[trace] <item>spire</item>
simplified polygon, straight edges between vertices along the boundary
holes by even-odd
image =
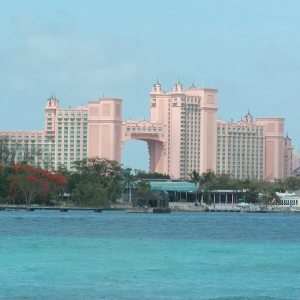
[[[157,80],[155,84],[154,83],[152,89],[151,93],[162,93],[161,86],[161,85],[158,80],[158,76],[157,75]]]
[[[179,77],[178,75],[178,80],[177,84],[181,84],[180,81]]]
[[[50,97],[46,100],[54,100],[52,93],[52,92],[51,90],[51,94]]]
[[[194,82],[193,80],[191,88],[195,88],[194,83]]]
[[[249,107],[248,110],[247,114],[244,118],[244,119],[248,124],[253,123],[253,118],[251,114],[250,115]]]
[[[285,139],[286,140],[290,140],[291,142],[291,140],[288,135],[288,134],[287,132]]]

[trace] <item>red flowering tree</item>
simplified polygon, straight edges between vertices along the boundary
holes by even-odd
[[[49,191],[49,187],[48,183],[41,179],[35,176],[31,175],[21,175],[17,176],[13,176],[10,186],[10,192],[12,193],[12,197],[15,198],[21,198],[25,199],[25,201],[26,205],[30,205],[33,199],[37,196],[42,197],[40,198],[45,198],[45,197]]]
[[[62,175],[58,174],[52,174],[48,171],[43,170],[39,169],[26,165],[15,165],[11,167],[16,171],[14,175],[10,177],[10,193],[14,199],[22,199],[27,205],[31,204],[33,200],[38,198],[45,201],[57,193],[60,187],[66,184],[66,179]]]
[[[66,178],[63,175],[59,174],[51,174],[51,173],[47,171],[47,172],[45,175],[46,178],[50,188],[49,193],[50,191],[51,196],[54,196],[55,194],[62,193],[63,191],[63,185],[64,187],[67,183],[67,182]]]

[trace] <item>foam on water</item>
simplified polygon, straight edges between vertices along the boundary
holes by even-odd
[[[39,211],[31,212],[21,211],[7,212],[1,211],[0,216],[0,298],[7,299],[201,299],[223,300],[228,299],[299,299],[300,291],[299,285],[300,269],[299,245],[300,214],[250,214],[228,213],[177,213],[153,215],[106,211],[96,214],[90,211],[71,211],[63,214],[57,211]]]

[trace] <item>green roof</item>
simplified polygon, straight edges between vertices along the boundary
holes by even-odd
[[[150,181],[150,190],[157,191],[169,191],[188,192],[195,192],[197,189],[197,184],[196,187],[194,183],[186,182],[156,182]]]

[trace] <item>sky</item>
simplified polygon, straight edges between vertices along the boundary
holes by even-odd
[[[190,87],[194,81],[195,86],[218,89],[218,116],[222,121],[238,120],[249,111],[255,117],[285,117],[285,132],[292,140],[293,148],[300,149],[299,119],[300,72],[300,0],[186,0],[182,1],[160,0],[88,0],[84,1],[0,0],[0,130],[42,130],[44,123],[44,108],[51,93],[56,95],[62,108],[87,106],[87,101],[96,100],[103,96],[123,99],[123,121],[130,119],[136,120],[149,119],[150,99],[149,93],[157,78],[167,93],[179,77],[185,88]],[[124,166],[148,171],[149,159],[146,143],[141,141],[127,141],[123,149],[122,162]]]

